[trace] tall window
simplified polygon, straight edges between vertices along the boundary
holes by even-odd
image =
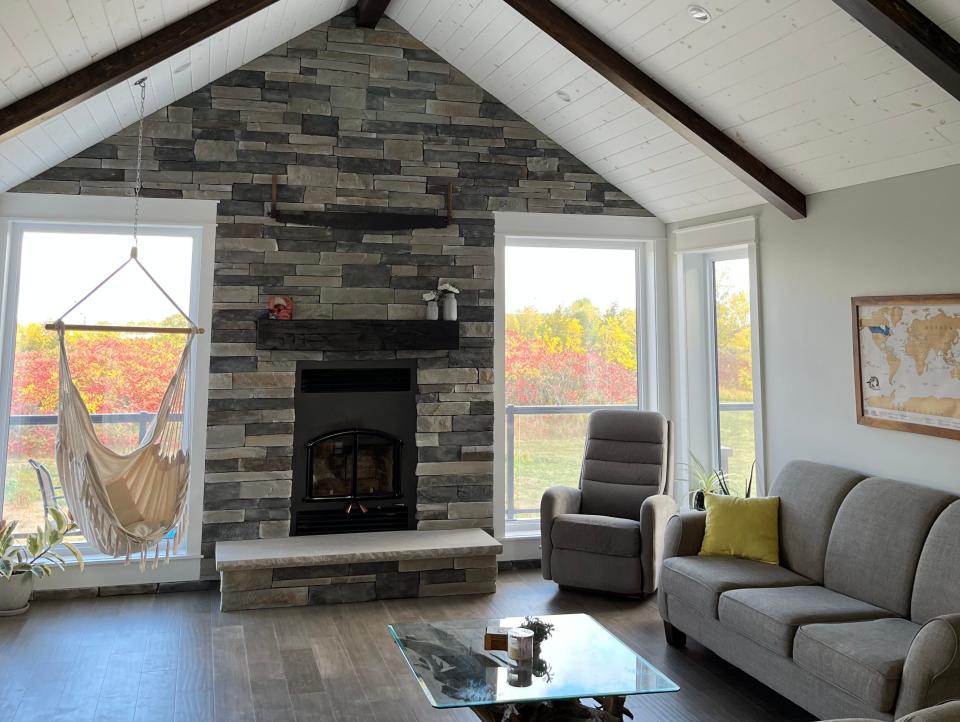
[[[641,355],[638,343],[638,313],[644,257],[640,246],[619,244],[573,247],[547,241],[524,243],[508,239],[504,259],[505,287],[505,464],[506,521],[516,528],[539,518],[539,503],[544,490],[553,485],[578,486],[586,423],[590,411],[613,407],[638,407],[641,402]]]
[[[685,486],[698,487],[701,467],[708,472],[723,471],[732,494],[743,495],[752,472],[754,476],[752,495],[763,492],[762,432],[760,378],[755,363],[759,332],[757,323],[755,222],[751,217],[677,231],[677,323],[676,402],[678,479],[679,501],[685,501]],[[724,244],[722,249],[711,247],[711,243]]]
[[[132,244],[132,236],[107,227],[19,224],[12,226],[4,320],[2,393],[6,423],[0,422],[0,491],[0,516],[21,521],[21,528],[32,529],[43,522],[45,505],[63,505],[55,461],[58,388],[58,334],[44,329],[44,324],[57,318],[125,259]],[[66,344],[72,375],[89,409],[99,438],[121,454],[135,449],[157,409],[182,352],[186,337],[178,334],[123,334],[68,330]],[[131,264],[65,319],[72,323],[163,326],[186,325],[183,319],[155,287]],[[151,229],[140,235],[139,258],[182,309],[195,314],[198,303],[196,267],[201,233],[176,229]],[[51,485],[43,484],[44,469],[51,475]]]
[[[710,262],[711,296],[713,327],[712,407],[715,412],[715,431],[716,459],[720,468],[729,475],[732,491],[742,495],[756,455],[753,396],[753,361],[750,266],[748,258],[738,253],[732,256],[712,258]]]

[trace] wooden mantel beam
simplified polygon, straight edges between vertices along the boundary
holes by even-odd
[[[101,92],[141,74],[155,65],[277,2],[277,0],[219,0],[139,40],[0,110],[0,143],[73,107]]]
[[[607,45],[599,38],[554,4],[546,0],[503,0],[508,4],[654,115],[784,213],[794,219],[806,217],[806,199],[804,194],[657,82]]]
[[[383,16],[389,4],[390,0],[358,0],[356,7],[357,19],[358,27],[375,28],[378,23]]]
[[[960,100],[960,43],[931,20],[905,0],[834,0],[835,4],[843,9],[874,34],[954,97]]]

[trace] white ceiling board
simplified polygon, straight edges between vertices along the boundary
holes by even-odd
[[[151,32],[205,6],[212,0],[136,0],[66,0],[59,4],[51,0],[16,0],[20,12],[14,21],[6,11],[0,19],[0,108],[68,74],[65,53],[75,62],[78,52],[75,38],[68,44],[69,33],[79,33],[85,47],[82,65],[139,39],[141,34]],[[282,0],[270,7],[147,70],[146,114],[153,113],[345,10],[353,4],[353,0]],[[29,179],[136,122],[140,95],[132,80],[108,89],[63,113],[0,144],[0,192]],[[57,35],[61,40],[24,46],[44,68],[43,74],[31,66],[15,46],[3,43],[4,33],[17,29],[37,39]],[[50,3],[59,8],[57,13],[34,13],[30,6]],[[74,26],[64,22],[61,4],[67,4]],[[60,64],[58,74],[48,74],[52,62]]]
[[[600,7],[588,0],[556,0],[557,4],[647,72],[804,192],[816,192],[952,164],[959,151],[956,134],[938,130],[951,125],[960,104],[829,0],[705,0],[699,2],[714,13],[714,21],[702,26],[686,14],[686,3],[652,0],[633,15],[627,11],[638,4],[627,0],[609,0]],[[610,158],[630,158],[624,116],[605,125],[597,112],[576,119],[572,127],[558,132],[558,137],[580,131],[566,146],[589,162],[591,158],[584,139],[602,137],[605,130],[615,131],[594,147]],[[955,0],[916,0],[916,7],[960,40],[960,4]],[[709,174],[689,177],[689,191],[703,192]],[[622,188],[642,202],[640,178]]]
[[[553,0],[558,5],[807,194],[960,162],[960,105],[829,0],[697,0],[715,14],[709,25],[695,23],[678,0]],[[760,203],[760,197],[500,0],[392,0],[387,15],[509,107],[665,221],[683,220]],[[0,20],[0,107],[208,4],[213,0],[11,0]],[[281,0],[268,9],[149,70],[148,112],[160,108],[353,5],[353,0]],[[136,95],[128,83],[95,97],[22,137],[19,145],[0,145],[0,183],[4,188],[42,171],[51,160],[72,154],[129,124],[136,115]],[[956,0],[914,0],[918,8],[960,40],[960,3]],[[23,147],[45,142],[42,153]]]

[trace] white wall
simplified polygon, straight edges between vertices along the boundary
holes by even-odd
[[[960,292],[960,165],[810,196],[808,219],[793,222],[769,206],[758,210],[759,260],[767,479],[772,479],[790,459],[803,458],[852,467],[870,473],[911,481],[960,493],[960,442],[857,425],[855,417],[850,302],[852,296]]]

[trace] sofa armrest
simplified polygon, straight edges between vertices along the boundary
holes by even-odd
[[[561,514],[579,513],[581,502],[581,491],[577,488],[557,486],[546,489],[542,497],[540,508],[541,542],[541,569],[544,579],[551,579],[550,559],[552,551],[551,532],[554,519]]]
[[[960,697],[960,612],[933,618],[922,627],[909,649],[905,663],[896,708],[896,718],[921,709]]]
[[[694,556],[699,554],[705,530],[706,513],[701,511],[686,511],[674,514],[667,524],[664,545],[664,559],[679,556]]]
[[[665,537],[667,525],[678,509],[676,501],[668,495],[659,494],[648,497],[643,501],[640,511],[641,535],[641,546],[640,553],[644,593],[652,593],[659,587],[660,570],[664,556]]]

